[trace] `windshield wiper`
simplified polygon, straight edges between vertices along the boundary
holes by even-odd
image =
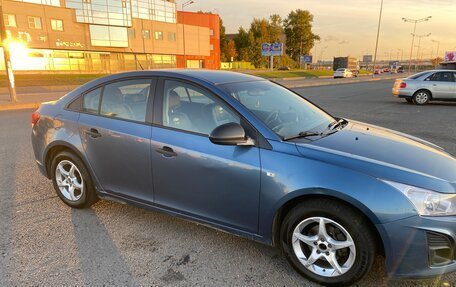
[[[283,138],[283,141],[286,141],[298,138],[303,138],[313,136],[320,136],[323,134],[319,132],[308,131],[304,131],[306,132],[300,132],[299,134]]]

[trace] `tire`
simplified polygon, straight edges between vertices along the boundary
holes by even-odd
[[[416,92],[415,93],[412,98],[413,103],[417,105],[424,105],[426,104],[430,101],[431,97],[431,93],[425,90],[420,90]]]
[[[405,100],[409,103],[413,103],[413,102],[412,98],[405,98]]]
[[[350,207],[337,201],[325,199],[318,199],[301,203],[290,211],[285,218],[281,227],[281,245],[288,261],[300,274],[315,282],[327,286],[348,286],[362,279],[370,270],[376,256],[376,242],[368,223],[361,214]],[[313,255],[318,259],[307,267],[303,264]],[[320,232],[320,226],[324,226],[325,232]],[[294,234],[301,234],[301,241]],[[335,259],[337,265],[329,263]],[[349,248],[340,244],[350,244]],[[339,273],[335,267],[340,266]]]
[[[98,200],[92,180],[88,171],[83,162],[71,152],[64,151],[58,154],[52,159],[51,166],[51,176],[55,191],[62,201],[71,207],[76,208],[86,208],[98,201]],[[71,187],[73,188],[71,193]]]

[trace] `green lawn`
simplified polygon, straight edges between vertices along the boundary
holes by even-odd
[[[75,74],[71,75],[61,74],[32,74],[28,75],[15,75],[15,83],[17,87],[32,86],[43,86],[66,85],[80,85],[97,78],[104,76],[100,74]],[[0,86],[8,86],[7,80],[5,75],[0,75]]]

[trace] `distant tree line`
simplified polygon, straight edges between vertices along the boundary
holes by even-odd
[[[261,55],[261,47],[262,43],[284,42],[285,46],[285,54],[281,57],[275,57],[275,65],[280,64],[286,66],[297,66],[301,54],[309,54],[316,41],[320,40],[320,37],[312,32],[313,15],[309,11],[298,9],[289,13],[286,19],[282,19],[280,15],[274,14],[267,18],[258,19],[254,18],[248,30],[242,27],[239,28],[238,33],[234,39],[227,40],[225,28],[221,19],[220,20],[221,61],[226,61],[246,61],[250,62],[258,68],[267,67],[269,59]]]

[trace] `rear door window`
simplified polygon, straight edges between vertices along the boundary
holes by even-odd
[[[103,90],[103,94],[101,102],[100,114],[106,116],[122,119],[145,122],[146,118],[147,105],[151,86],[151,79],[135,79],[129,80],[121,81],[106,85]]]

